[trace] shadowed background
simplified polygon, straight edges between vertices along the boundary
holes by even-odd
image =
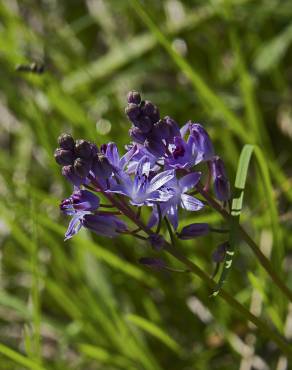
[[[291,82],[292,5],[289,0],[241,1],[180,1],[50,0],[29,1],[1,0],[0,5],[0,210],[0,342],[0,365],[1,369],[166,369],[288,369],[287,361],[274,346],[219,298],[209,298],[210,290],[190,274],[151,271],[137,264],[140,257],[155,255],[149,246],[127,237],[110,240],[83,231],[70,241],[62,242],[69,218],[60,215],[58,205],[61,199],[70,195],[71,187],[63,178],[53,156],[59,134],[65,132],[102,144],[114,140],[122,151],[128,140],[129,123],[124,113],[127,92],[134,89],[142,92],[143,97],[158,105],[162,116],[169,115],[182,125],[189,120],[202,123],[207,129],[218,153],[224,160],[233,184],[240,151],[245,143],[258,144],[264,155],[274,189],[267,195],[259,168],[253,162],[248,177],[242,222],[266,254],[271,256],[275,268],[282,272],[288,286],[292,284],[291,257],[292,192],[291,187],[291,147],[292,129]],[[240,244],[225,288],[254,313],[266,320],[288,338],[292,336],[291,308],[254,259],[244,243]],[[181,244],[182,251],[210,274],[215,269],[210,256],[224,237],[211,235]],[[218,214],[206,208],[205,212],[184,214],[183,224],[206,221],[217,226],[226,226]],[[34,62],[45,67],[43,74],[16,70],[19,65],[29,65]],[[278,212],[271,212],[268,199],[273,200]],[[182,267],[169,258],[168,264],[177,268]]]

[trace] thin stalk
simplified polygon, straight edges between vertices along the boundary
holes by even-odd
[[[172,230],[171,226],[167,218],[167,217],[164,218],[167,228],[171,241],[174,246],[175,243],[175,237]]]
[[[161,228],[162,218],[162,214],[161,209],[159,204],[157,204],[157,208],[159,220],[158,221],[157,227],[155,233],[158,234],[159,234]]]
[[[221,289],[218,294],[218,295],[232,307],[243,315],[247,319],[253,323],[259,329],[269,338],[273,340],[290,359],[292,359],[292,347],[281,337],[275,332],[264,322],[254,315],[223,289]],[[209,286],[213,291],[217,284],[198,266],[184,256],[179,253],[177,248],[174,247],[168,243],[166,243],[164,249],[168,253],[184,264],[189,269]]]
[[[250,247],[260,263],[269,275],[274,282],[292,303],[292,293],[282,280],[276,273],[273,268],[270,262],[266,257],[261,251],[257,245],[244,229],[243,227],[239,225],[239,232],[241,237]],[[223,216],[226,220],[230,221],[231,215],[223,208],[221,206],[208,192],[205,192],[202,185],[198,184],[196,187],[201,195],[207,200],[208,204]]]

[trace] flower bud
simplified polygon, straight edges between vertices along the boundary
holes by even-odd
[[[139,105],[141,101],[141,96],[139,92],[135,91],[130,91],[128,94],[127,99],[128,103],[131,103]]]
[[[71,150],[73,151],[75,143],[73,137],[69,134],[64,133],[59,136],[58,141],[59,144],[62,149]]]
[[[214,185],[214,190],[216,198],[221,201],[227,201],[229,200],[231,196],[230,189],[230,184],[227,178],[226,178],[222,176],[219,176],[215,178]]]
[[[143,144],[147,136],[141,130],[141,129],[135,126],[132,126],[129,131],[129,135],[133,140],[134,141],[138,143]]]
[[[162,141],[159,141],[151,138],[151,137],[146,139],[144,145],[149,152],[155,156],[160,157],[164,155],[165,153],[165,146]]]
[[[161,259],[149,257],[143,257],[139,259],[139,263],[140,263],[147,266],[148,267],[158,270],[165,268],[166,266],[165,262]]]
[[[103,153],[99,153],[93,158],[92,165],[92,170],[94,174],[97,178],[106,179],[107,179],[112,175],[113,171],[113,167]]]
[[[158,250],[162,249],[165,243],[165,239],[161,235],[157,234],[151,234],[147,239],[148,241],[154,249]]]
[[[219,263],[223,262],[225,258],[226,252],[228,250],[229,244],[227,241],[218,246],[215,250],[212,255],[212,258],[214,262]]]
[[[194,123],[194,124],[190,122],[189,128],[190,130],[190,134],[194,141],[195,146],[198,153],[198,154],[203,158],[201,159],[206,161],[211,159],[214,155],[214,151],[212,143],[210,138],[208,134],[201,124]]]
[[[86,160],[82,158],[77,158],[74,162],[74,170],[77,175],[82,178],[84,178],[88,175],[91,168],[91,161]]]
[[[180,233],[177,234],[178,237],[183,240],[187,240],[191,239],[208,234],[209,230],[209,225],[206,223],[193,223],[183,228]]]
[[[64,166],[62,169],[62,175],[66,177],[72,184],[78,187],[82,184],[84,183],[84,179],[83,179],[75,173],[74,168],[72,165],[67,165],[69,166]]]
[[[119,233],[124,231],[127,229],[125,223],[116,217],[112,215],[90,214],[85,214],[81,221],[84,227],[89,229],[99,235],[110,237],[114,237],[119,235]]]
[[[91,143],[85,140],[77,140],[75,144],[75,152],[78,157],[85,159],[89,159],[92,155],[92,147]]]
[[[99,206],[99,199],[96,195],[91,192],[87,190],[77,190],[68,198],[63,200],[60,205],[60,208],[63,213],[70,215],[74,215],[76,212],[81,211],[95,211]]]
[[[56,161],[59,165],[69,165],[73,163],[74,161],[74,155],[72,151],[63,149],[62,148],[58,148],[55,150],[54,157]]]
[[[125,113],[126,113],[130,121],[132,121],[132,122],[138,118],[140,114],[140,109],[138,105],[136,104],[130,103],[125,109]]]

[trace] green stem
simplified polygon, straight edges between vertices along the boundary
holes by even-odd
[[[244,229],[243,227],[239,225],[239,232],[241,237],[249,246],[252,250],[255,255],[262,266],[270,276],[274,282],[292,303],[292,293],[284,283],[281,278],[277,275],[272,266],[270,262],[257,245]],[[231,215],[215,200],[213,198],[208,192],[204,191],[203,186],[198,183],[197,188],[200,194],[207,200],[208,204],[223,216],[226,220],[231,221]]]
[[[223,289],[221,289],[218,294],[218,295],[232,307],[243,315],[244,317],[250,321],[265,334],[265,336],[273,340],[290,359],[292,359],[292,347],[282,338],[275,332],[264,322],[254,315],[228,293]],[[216,288],[216,283],[198,266],[177,251],[179,250],[175,248],[168,243],[165,244],[164,250],[181,262],[190,270],[208,285],[212,289]]]

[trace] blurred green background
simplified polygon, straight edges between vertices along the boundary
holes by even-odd
[[[200,369],[270,369],[285,370],[290,366],[274,344],[266,339],[219,298],[209,298],[210,290],[190,274],[149,271],[138,264],[138,258],[154,254],[144,243],[126,237],[110,240],[84,232],[64,244],[63,237],[69,219],[59,214],[58,202],[71,193],[71,188],[62,177],[53,157],[58,135],[64,131],[100,143],[116,141],[121,151],[128,140],[128,123],[124,113],[127,91],[136,89],[159,106],[162,115],[170,115],[182,126],[188,119],[205,124],[213,140],[218,154],[224,158],[233,184],[240,151],[245,143],[257,143],[263,152],[273,186],[271,195],[266,193],[260,169],[253,162],[249,173],[242,222],[290,286],[292,282],[291,261],[292,224],[291,193],[292,157],[291,144],[292,132],[291,83],[292,4],[290,0],[139,1],[97,0],[1,0],[0,5],[0,208],[0,272],[0,369],[148,369]],[[233,268],[225,287],[236,299],[291,339],[292,309],[255,260],[246,245],[241,243],[238,247]],[[211,254],[225,236],[209,236],[180,245],[181,250],[211,275],[213,268]],[[224,224],[217,213],[207,210],[199,215],[187,213],[184,223],[203,221],[219,226]],[[46,72],[38,74],[16,71],[17,64],[44,63]],[[178,268],[182,267],[169,258],[168,264]],[[271,210],[269,196],[277,207]]]

